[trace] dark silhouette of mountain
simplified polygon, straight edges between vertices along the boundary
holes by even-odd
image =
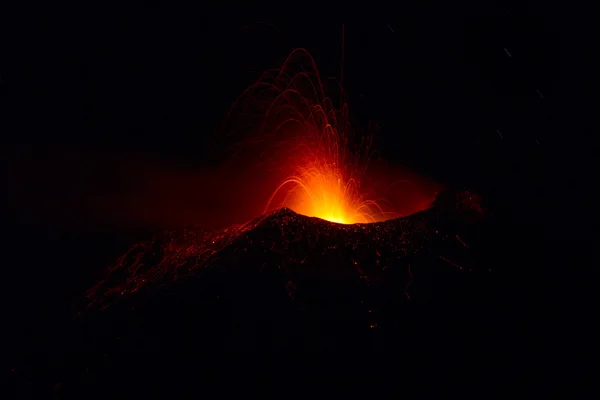
[[[69,321],[57,321],[57,330],[46,335],[55,337],[45,375],[38,377],[38,384],[64,393],[76,393],[91,382],[114,382],[128,375],[127,361],[133,353],[154,354],[149,370],[167,372],[180,355],[209,353],[221,350],[315,351],[332,350],[378,350],[408,352],[430,351],[434,348],[453,348],[474,337],[486,339],[504,334],[500,305],[507,306],[501,277],[502,260],[489,251],[496,245],[496,225],[492,213],[481,206],[481,199],[472,193],[441,192],[431,208],[406,217],[370,224],[343,225],[300,215],[288,209],[280,209],[244,224],[217,231],[206,231],[194,228],[163,233],[130,249],[110,267],[101,281],[89,290]]]
[[[190,339],[197,345],[230,349],[324,349],[351,346],[383,333],[405,328],[403,320],[415,307],[442,305],[452,311],[484,295],[492,281],[494,264],[478,258],[482,232],[490,219],[475,194],[441,194],[432,208],[406,217],[370,224],[343,225],[301,215],[284,208],[241,225],[213,232],[195,229],[167,232],[133,247],[110,267],[105,278],[87,293],[88,302],[79,317],[94,328],[86,327],[84,343],[107,343],[108,348],[152,349],[168,340],[170,346],[188,346]],[[201,343],[192,339],[200,334],[211,339]]]

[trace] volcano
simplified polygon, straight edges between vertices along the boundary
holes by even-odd
[[[133,247],[110,267],[105,277],[87,293],[87,303],[79,318],[85,327],[83,346],[148,350],[161,348],[200,347],[231,349],[328,349],[372,343],[374,337],[422,328],[418,324],[409,322],[411,311],[421,307],[441,307],[451,313],[452,307],[473,301],[474,292],[489,294],[490,269],[477,258],[477,244],[490,216],[479,205],[479,198],[467,192],[451,194],[445,192],[439,195],[433,207],[406,217],[375,223],[345,225],[301,215],[284,208],[259,217],[245,224],[215,231],[205,231],[193,228],[166,232]]]
[[[55,320],[52,329],[44,333],[49,354],[34,358],[45,373],[35,377],[41,388],[77,398],[89,393],[89,387],[99,388],[102,398],[130,386],[140,393],[154,394],[159,385],[166,393],[192,390],[197,384],[197,370],[190,377],[187,365],[202,359],[202,367],[214,372],[223,366],[208,360],[224,351],[298,352],[347,351],[390,351],[408,360],[433,352],[468,348],[481,341],[500,343],[506,339],[505,312],[509,291],[501,279],[506,257],[502,257],[505,242],[499,241],[494,213],[481,206],[481,198],[471,192],[441,191],[430,208],[408,216],[375,223],[341,224],[299,214],[287,208],[275,210],[246,223],[218,230],[191,228],[164,232],[130,248],[107,269],[103,277],[83,295],[72,314]],[[132,366],[132,355],[149,355],[145,364]],[[228,363],[222,371],[228,377],[232,372]]]

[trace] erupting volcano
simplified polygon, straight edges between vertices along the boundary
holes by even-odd
[[[200,226],[166,232],[133,247],[114,263],[102,280],[87,292],[87,310],[110,309],[97,320],[93,312],[88,314],[96,327],[89,343],[118,340],[132,347],[144,345],[134,331],[150,321],[157,321],[154,329],[168,343],[182,342],[182,331],[189,335],[188,340],[197,343],[200,334],[211,338],[203,342],[241,345],[254,321],[260,321],[257,335],[267,348],[329,346],[318,331],[309,333],[307,329],[327,321],[336,322],[328,329],[333,338],[351,335],[346,344],[369,340],[372,331],[381,328],[397,330],[396,312],[415,299],[427,299],[436,274],[451,288],[459,285],[464,274],[479,273],[471,253],[479,224],[486,218],[478,197],[469,192],[442,191],[433,204],[419,203],[423,207],[401,218],[387,202],[368,195],[376,190],[362,187],[373,151],[373,135],[356,137],[349,123],[348,108],[344,102],[338,107],[327,97],[313,59],[305,50],[293,51],[280,69],[266,73],[237,99],[226,119],[228,136],[245,154],[243,160],[264,166],[265,176],[254,176],[262,182],[274,182],[262,214],[243,224],[213,230]],[[185,325],[191,314],[207,320],[199,329]],[[231,320],[230,315],[240,312],[240,320]],[[389,172],[397,182],[399,175]]]
[[[539,41],[548,24],[518,23],[519,10],[484,10],[493,20],[447,7],[403,7],[409,13],[393,21],[369,18],[345,10],[271,10],[263,16],[254,5],[198,4],[191,9],[149,7],[88,12],[74,21],[43,13],[29,32],[43,31],[45,38],[27,34],[28,46],[12,45],[27,62],[3,68],[0,94],[8,94],[12,130],[0,163],[5,176],[4,318],[8,348],[5,369],[18,398],[108,398],[120,393],[178,398],[197,392],[226,395],[230,386],[248,392],[247,382],[281,383],[284,390],[315,381],[314,366],[306,377],[279,366],[284,377],[211,359],[221,351],[280,351],[291,361],[294,353],[382,351],[409,365],[435,354],[529,354],[533,348],[557,350],[547,332],[578,332],[559,318],[563,312],[574,313],[561,287],[546,284],[545,276],[563,280],[572,257],[586,254],[587,231],[564,221],[579,217],[552,200],[575,196],[548,184],[560,165],[545,163],[563,136],[555,121],[565,94],[574,94],[551,65],[564,41]],[[230,384],[207,389],[221,376]],[[334,12],[350,29],[339,29]],[[362,383],[374,381],[359,368]],[[131,364],[142,355],[144,364]]]
[[[261,154],[267,154],[282,163],[279,167],[287,173],[268,200],[264,212],[268,212],[275,208],[287,207],[301,214],[344,224],[377,222],[399,216],[384,201],[367,198],[361,190],[361,181],[365,175],[372,153],[373,134],[356,138],[349,122],[348,106],[341,99],[339,108],[325,93],[325,89],[313,58],[304,49],[296,49],[286,60],[280,69],[267,72],[238,99],[232,110],[233,114],[262,118],[256,132],[246,133],[244,144],[254,143],[264,147]]]

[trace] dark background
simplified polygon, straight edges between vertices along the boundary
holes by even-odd
[[[423,5],[419,7],[397,6],[393,9],[317,11],[306,9],[260,11],[254,7],[173,8],[150,6],[128,9],[37,9],[17,13],[6,23],[0,51],[3,202],[2,283],[11,334],[26,346],[43,346],[37,335],[58,320],[53,317],[96,279],[106,265],[135,242],[149,237],[155,231],[182,223],[164,215],[149,219],[154,210],[132,211],[147,186],[160,174],[165,181],[196,187],[222,159],[210,149],[232,101],[266,69],[278,66],[294,47],[304,47],[315,57],[323,77],[341,79],[343,24],[344,28],[343,84],[355,123],[361,129],[377,124],[377,149],[385,161],[411,169],[438,183],[479,191],[514,229],[515,241],[537,243],[530,249],[551,248],[554,252],[513,261],[517,280],[541,273],[540,277],[569,275],[587,254],[593,216],[585,210],[596,201],[591,189],[595,122],[587,116],[594,104],[590,80],[598,53],[590,43],[592,20],[586,18],[586,11],[503,5],[461,7]],[[231,214],[232,223],[243,214],[239,205],[210,199],[200,188],[194,192],[202,208]],[[560,267],[546,262],[558,254],[563,255]],[[177,194],[169,185],[157,191]]]

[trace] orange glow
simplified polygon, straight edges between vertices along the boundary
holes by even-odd
[[[280,207],[288,207],[301,214],[343,224],[362,223],[382,221],[399,215],[391,211],[385,211],[380,200],[369,199],[362,193],[360,183],[368,165],[371,154],[372,136],[354,137],[348,118],[347,105],[342,100],[340,107],[334,107],[333,101],[325,95],[324,87],[313,59],[305,50],[297,49],[287,59],[280,69],[267,73],[244,93],[235,105],[243,104],[242,112],[248,114],[250,109],[258,111],[262,119],[260,131],[254,138],[259,142],[273,145],[272,152],[279,161],[278,168],[284,176],[276,186],[265,207],[264,212]],[[239,100],[249,95],[249,106]]]
[[[320,218],[333,222],[345,224],[360,223],[366,223],[384,220],[386,215],[395,215],[391,212],[384,212],[377,202],[370,200],[365,200],[359,191],[358,184],[354,178],[346,178],[343,164],[339,166],[328,159],[326,155],[320,157],[318,153],[311,160],[307,160],[306,164],[297,166],[298,173],[285,179],[276,189],[266,206],[265,212],[269,210],[275,197],[282,191],[286,192],[280,205],[288,207],[301,214]]]

